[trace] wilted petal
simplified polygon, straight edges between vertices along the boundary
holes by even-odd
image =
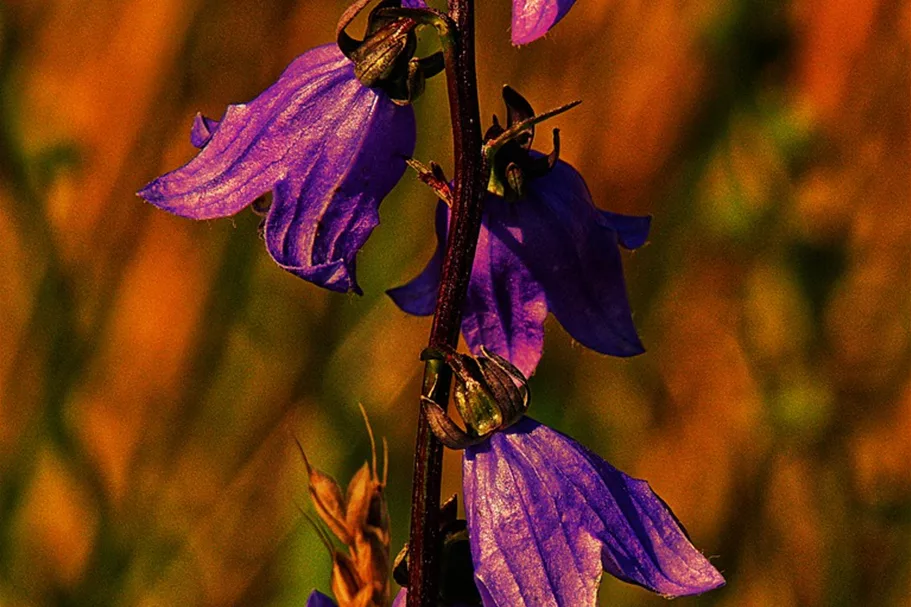
[[[495,434],[486,443],[466,449],[463,462],[464,496],[476,576],[487,606],[594,606],[602,567],[617,577],[669,597],[703,593],[725,583],[720,574],[692,544],[666,504],[644,482],[623,474],[571,439],[527,417],[506,431]]]
[[[576,0],[513,0],[512,19],[512,44],[517,45],[527,44],[546,34],[558,21],[564,17],[573,5]]]
[[[435,225],[437,241],[437,247],[432,257],[423,271],[415,278],[403,286],[387,290],[387,293],[397,306],[405,312],[412,315],[425,316],[433,313],[439,288],[442,267],[443,253],[447,236],[448,210],[444,203],[438,202],[435,218]]]
[[[638,354],[644,350],[637,335],[627,297],[620,253],[618,232],[612,226],[622,227],[626,244],[634,245],[644,240],[648,218],[628,218],[614,214],[609,217],[595,207],[582,177],[567,163],[559,161],[551,172],[531,183],[525,199],[514,204],[520,231],[515,233],[505,224],[490,222],[491,231],[518,254],[545,290],[548,307],[571,336],[585,346],[604,354],[627,356]]]
[[[337,291],[358,290],[354,276],[356,254],[378,222],[378,205],[405,171],[404,159],[412,153],[415,140],[414,110],[394,104],[385,94],[363,86],[355,77],[352,64],[333,43],[312,50],[298,57],[272,86],[248,104],[229,106],[223,120],[216,125],[199,118],[192,133],[193,143],[205,143],[201,152],[186,165],[155,180],[139,193],[145,200],[176,214],[196,219],[231,216],[263,194],[274,189],[274,201],[266,220],[265,234],[270,253],[287,271]],[[212,138],[205,142],[207,129]]]
[[[337,607],[335,602],[329,597],[318,591],[314,590],[308,598],[306,605],[306,607]]]
[[[462,330],[467,343],[475,354],[479,354],[482,345],[510,361],[526,376],[531,375],[541,357],[547,308],[544,291],[517,253],[504,243],[497,235],[510,234],[510,241],[525,244],[519,223],[520,212],[516,204],[490,195],[485,202],[484,222],[481,229],[468,292],[465,303]],[[487,227],[493,225],[498,227],[493,233]]]

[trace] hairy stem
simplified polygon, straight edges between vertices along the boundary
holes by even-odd
[[[480,227],[485,167],[481,153],[482,142],[474,51],[474,0],[451,0],[449,14],[453,27],[451,47],[445,49],[448,93],[454,146],[455,174],[449,236],[445,251],[440,285],[429,342],[429,347],[457,346],[463,304],[467,290]],[[415,450],[411,520],[408,607],[436,607],[439,581],[439,516],[442,464],[442,445],[432,433],[424,415],[420,413]],[[426,362],[422,392],[445,409],[448,404],[451,375],[448,368],[439,361]]]

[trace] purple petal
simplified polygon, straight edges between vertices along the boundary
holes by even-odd
[[[435,217],[435,227],[437,239],[437,247],[434,254],[423,271],[416,278],[402,286],[387,290],[387,293],[396,305],[405,312],[412,315],[425,316],[433,313],[439,288],[443,255],[448,229],[448,211],[446,205],[440,200],[437,206]]]
[[[197,113],[194,119],[190,137],[192,145],[197,148],[202,148],[210,141],[215,131],[218,127],[219,121],[208,118],[199,113]]]
[[[576,0],[513,0],[512,19],[512,44],[517,45],[528,44],[544,35],[563,18],[573,5]]]
[[[335,602],[329,597],[318,591],[314,590],[307,599],[306,607],[337,607]]]
[[[540,359],[543,347],[544,329],[547,307],[544,291],[517,253],[504,243],[497,235],[508,233],[512,242],[523,242],[519,221],[521,215],[515,205],[501,198],[489,196],[485,202],[485,213],[479,239],[467,296],[465,303],[462,330],[467,343],[474,353],[478,354],[482,345],[507,359],[527,376],[531,375]],[[497,231],[488,231],[488,225],[497,225]]]
[[[285,71],[276,82],[250,103],[229,106],[216,133],[202,151],[186,165],[156,179],[138,193],[148,201],[173,213],[195,219],[205,219],[232,215],[266,192],[289,171],[289,167],[307,157],[300,155],[312,142],[321,143],[327,129],[316,121],[324,116],[320,106],[324,92],[350,80],[348,73],[350,64],[333,45],[326,45],[312,50],[298,57]]]
[[[567,163],[559,161],[551,173],[531,182],[526,198],[513,203],[491,195],[486,198],[477,250],[464,309],[462,328],[466,341],[476,354],[482,344],[512,362],[527,376],[533,373],[543,350],[543,324],[549,308],[572,337],[584,345],[606,355],[631,356],[644,351],[635,329],[625,287],[619,245],[632,249],[641,246],[647,240],[650,218],[622,215],[596,209],[582,177]],[[406,313],[425,315],[432,314],[439,285],[448,210],[439,202],[437,213],[437,250],[423,272],[410,283],[387,292]]]
[[[724,584],[724,579],[700,552],[692,546],[684,530],[665,503],[644,482],[623,474],[570,438],[527,417],[508,430],[494,435],[486,443],[466,449],[463,461],[463,489],[476,577],[486,606],[594,606],[602,568],[619,578],[669,597],[703,593]]]
[[[543,324],[548,312],[543,290],[523,264],[519,256],[488,230],[488,223],[495,222],[505,231],[517,231],[516,217],[511,204],[502,199],[489,196],[485,202],[485,210],[463,314],[462,332],[470,348],[477,354],[483,345],[512,362],[527,376],[532,374],[540,358],[543,347]],[[448,228],[448,208],[439,201],[436,216],[437,250],[422,273],[404,286],[386,291],[400,309],[413,315],[428,315],[433,313],[439,285],[443,254]]]
[[[560,160],[551,172],[529,184],[527,197],[513,205],[518,216],[515,222],[522,230],[515,233],[507,226],[490,222],[491,231],[518,254],[544,288],[549,309],[573,338],[590,349],[616,356],[629,356],[641,353],[643,349],[634,325],[625,287],[617,232],[609,223],[610,219],[595,207],[582,177],[569,165]],[[639,237],[644,237],[641,218],[629,218],[631,226],[622,226],[629,244],[636,244]]]
[[[422,0],[402,0],[402,7],[407,8],[425,8],[427,7],[426,3]]]
[[[396,105],[384,94],[365,87],[354,78],[350,62],[346,69],[350,77],[349,81],[325,91],[326,97],[323,101],[332,110],[324,112],[320,122],[331,124],[324,139],[309,147],[304,167],[291,173],[276,186],[273,204],[266,220],[265,235],[269,251],[280,265],[302,277],[339,291],[359,290],[354,279],[355,256],[379,221],[378,208],[381,201],[398,182],[405,170],[405,159],[413,152],[416,135],[413,110]]]
[[[602,221],[606,226],[617,232],[620,245],[627,249],[631,250],[636,249],[644,245],[647,241],[651,222],[651,216],[635,216],[625,215],[603,210],[599,210]]]
[[[224,118],[201,152],[188,164],[151,182],[139,195],[155,205],[182,216],[203,219],[234,214],[272,188],[275,195],[265,226],[266,245],[277,263],[297,275],[337,291],[359,290],[355,280],[355,255],[378,222],[378,205],[405,171],[404,159],[414,151],[415,129],[413,109],[395,104],[384,94],[365,87],[354,77],[353,66],[333,43],[312,50],[298,57],[272,86],[249,104],[229,106]],[[194,139],[204,139],[204,128],[194,128]]]

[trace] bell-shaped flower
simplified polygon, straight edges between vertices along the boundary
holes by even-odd
[[[511,37],[513,45],[522,45],[527,44],[543,36],[567,14],[576,0],[513,0]]]
[[[474,358],[447,348],[441,351],[427,350],[424,355],[445,361],[455,375],[454,398],[466,430],[461,430],[436,403],[426,398],[422,402],[433,432],[446,446],[463,450],[463,495],[476,585],[485,607],[594,607],[602,571],[668,597],[702,593],[724,584],[724,578],[693,545],[669,507],[652,491],[647,482],[627,476],[572,439],[523,415],[529,404],[528,380],[505,360],[482,348],[484,355]]]
[[[384,92],[366,87],[355,78],[353,65],[333,43],[313,49],[297,58],[273,85],[248,104],[231,105],[219,124],[198,117],[192,133],[193,143],[203,146],[198,155],[183,167],[157,178],[138,193],[157,207],[193,220],[233,216],[270,190],[274,196],[264,222],[264,236],[269,253],[283,269],[334,291],[360,291],[355,278],[355,256],[379,221],[378,206],[404,173],[406,159],[413,151],[416,136],[413,108],[396,105]]]
[[[636,249],[646,242],[651,218],[621,215],[596,208],[581,174],[553,154],[547,157],[527,150],[531,142],[530,136],[520,145],[514,141],[499,154],[501,179],[495,185],[503,195],[488,195],[484,202],[481,227],[468,291],[463,310],[462,332],[472,352],[479,353],[481,345],[512,362],[527,377],[533,372],[542,354],[545,319],[549,310],[578,343],[606,355],[631,356],[644,351],[635,328],[627,297],[619,248]],[[419,315],[432,315],[437,294],[448,227],[448,207],[439,202],[436,217],[437,250],[422,273],[406,285],[387,292],[404,312]],[[510,110],[508,126],[532,114],[530,106],[517,111],[516,107],[527,103],[508,87],[503,92]]]
[[[463,449],[463,492],[472,565],[471,572],[484,607],[594,607],[602,571],[669,597],[702,593],[724,584],[722,576],[693,545],[667,505],[642,481],[627,476],[573,440],[525,416],[530,396],[526,379],[511,363],[482,347],[479,358],[460,354],[451,347],[427,348],[421,358],[441,360],[451,368],[455,380],[452,396],[465,428],[461,429],[436,402],[426,397],[421,400],[432,431],[448,448]]]
[[[668,597],[699,594],[724,585],[724,578],[690,542],[687,534],[666,503],[652,491],[647,482],[627,476],[572,439],[527,417],[509,428],[496,433],[483,443],[465,448],[463,460],[463,490],[477,584],[486,607],[555,607],[569,605],[582,607],[595,606],[602,569],[620,579]]]
[[[416,140],[415,117],[408,101],[420,92],[428,63],[413,57],[416,23],[410,19],[389,23],[371,15],[368,39],[361,43],[348,37],[343,28],[357,14],[348,12],[340,26],[339,45],[329,44],[312,49],[295,59],[273,85],[247,104],[230,105],[220,122],[197,115],[191,134],[192,143],[202,149],[189,163],[150,182],[138,195],[158,207],[181,216],[200,220],[234,215],[270,191],[273,199],[264,219],[264,237],[269,254],[285,270],[333,291],[360,291],[355,276],[355,256],[379,221],[378,206],[402,176]]]

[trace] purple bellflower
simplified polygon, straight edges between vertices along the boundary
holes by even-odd
[[[570,165],[557,159],[559,140],[555,134],[555,152],[547,157],[529,150],[531,137],[498,153],[501,195],[489,194],[484,202],[482,224],[463,313],[462,332],[469,346],[477,355],[483,345],[515,364],[526,377],[532,374],[543,350],[544,322],[549,310],[576,341],[600,353],[618,356],[631,356],[644,352],[632,319],[626,292],[619,248],[636,249],[646,242],[651,218],[621,215],[596,208],[582,176]],[[448,207],[439,202],[436,217],[437,250],[422,273],[406,285],[387,292],[404,312],[417,315],[432,315],[439,284],[448,225]],[[509,124],[534,114],[526,101],[508,87],[503,90],[509,112]]]
[[[453,395],[466,429],[462,430],[429,398],[422,401],[435,435],[450,448],[463,448],[463,493],[475,579],[484,607],[594,607],[602,571],[667,597],[698,594],[724,585],[724,578],[691,543],[684,529],[668,507],[644,481],[627,476],[572,439],[525,416],[530,397],[526,379],[506,360],[483,348],[484,355],[476,358],[447,349],[439,352],[427,350],[425,356],[439,358],[451,367],[456,380]]]
[[[463,490],[477,584],[486,607],[595,606],[602,569],[620,579],[668,597],[699,594],[724,585],[724,578],[694,546],[668,506],[652,491],[647,482],[627,476],[572,439],[527,417],[506,430],[496,433],[483,443],[465,448],[463,462]]]
[[[543,36],[567,14],[576,0],[513,0],[511,37],[513,45],[522,45],[527,44]]]
[[[275,83],[248,104],[230,105],[220,122],[197,115],[190,139],[201,151],[185,165],[154,180],[138,193],[153,205],[181,216],[200,220],[234,215],[271,190],[273,199],[264,219],[264,237],[269,254],[283,269],[333,291],[361,293],[355,277],[355,256],[379,221],[378,206],[402,176],[416,141],[414,110],[407,103],[421,91],[426,62],[412,57],[416,43],[413,20],[383,21],[372,17],[365,42],[353,41],[343,30],[356,13],[344,16],[338,45],[329,44],[310,50],[293,61]],[[424,6],[412,0],[405,6]]]

